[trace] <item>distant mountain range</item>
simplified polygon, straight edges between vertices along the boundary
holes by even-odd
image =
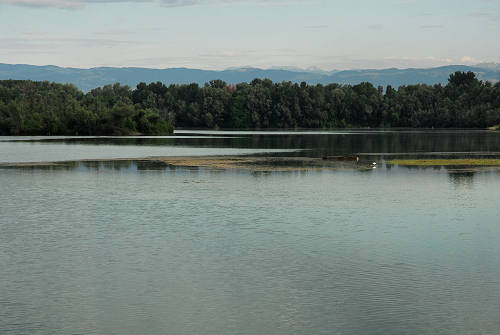
[[[166,84],[178,84],[197,83],[201,85],[215,79],[220,79],[232,84],[251,81],[256,78],[268,78],[275,82],[289,81],[296,82],[306,82],[310,84],[327,84],[331,83],[350,84],[356,84],[367,81],[376,86],[384,86],[390,85],[396,88],[402,85],[416,84],[423,83],[432,85],[437,83],[446,84],[450,74],[459,71],[474,71],[482,80],[494,82],[500,81],[500,64],[489,63],[472,66],[454,65],[422,69],[413,68],[405,69],[392,68],[379,70],[369,69],[362,70],[326,71],[277,68],[269,69],[247,68],[235,68],[219,71],[182,68],[157,69],[127,67],[129,68],[100,67],[88,69],[68,68],[53,66],[39,66],[15,64],[0,64],[0,80],[9,79],[58,82],[59,83],[72,83],[84,91],[88,91],[94,88],[117,82],[134,87],[140,82],[150,83],[160,81]]]

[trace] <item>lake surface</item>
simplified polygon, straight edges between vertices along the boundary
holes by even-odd
[[[496,334],[500,333],[500,172],[492,170],[474,172],[440,168],[385,167],[384,158],[401,155],[500,156],[500,133],[480,131],[371,132],[220,132],[184,131],[171,138],[0,138],[0,162],[31,162],[127,158],[131,160],[74,162],[63,167],[36,167],[0,168],[0,334]],[[360,154],[363,160],[377,160],[379,168],[371,170],[260,172],[160,166],[137,159],[152,156],[262,154],[273,155],[308,155]]]
[[[379,156],[387,154],[421,155],[430,154],[457,154],[461,155],[482,154],[500,156],[500,132],[447,130],[443,131],[369,131],[365,130],[343,131],[279,131],[275,132],[253,131],[180,131],[174,136],[152,137],[0,137],[0,163],[13,162],[32,162],[63,161],[89,159],[139,158],[159,156],[193,156],[216,155],[260,154],[289,155],[319,157],[326,155],[358,154],[369,156]]]

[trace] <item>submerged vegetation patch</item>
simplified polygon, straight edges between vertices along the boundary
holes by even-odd
[[[351,161],[327,160],[317,157],[285,157],[247,156],[191,156],[169,157],[155,157],[131,159],[85,160],[54,162],[8,163],[0,163],[0,169],[28,169],[71,170],[81,167],[91,169],[103,169],[110,168],[114,170],[124,168],[128,169],[135,165],[137,170],[158,170],[182,168],[192,169],[231,170],[244,170],[254,172],[320,171],[321,170],[344,170],[371,171],[377,169],[379,165],[371,160]],[[467,170],[474,172],[484,171],[493,169],[500,171],[500,159],[481,158],[475,159],[462,158],[460,159],[413,159],[391,160],[386,161],[387,167],[394,165],[405,167],[446,167],[449,172],[455,171],[460,172]]]
[[[321,158],[305,157],[276,157],[254,156],[185,156],[181,157],[156,157],[136,159],[89,160],[58,162],[28,163],[0,163],[0,168],[14,168],[31,169],[35,168],[48,169],[74,169],[81,166],[87,168],[129,168],[132,161],[137,165],[137,170],[168,169],[183,168],[194,169],[203,168],[219,170],[246,170],[254,172],[274,172],[321,170],[324,169],[334,170],[341,169],[372,170],[373,166],[369,164],[358,164],[358,162],[344,161],[328,161]]]
[[[153,159],[163,162],[173,167],[201,168],[222,169],[241,169],[255,171],[298,171],[345,168],[350,169],[367,169],[372,167],[359,164],[355,162],[348,162],[326,161],[321,158],[303,157],[268,157],[246,156],[207,156],[203,157],[167,157],[161,158],[157,157]]]
[[[480,158],[476,159],[463,158],[459,159],[413,159],[391,160],[387,161],[387,164],[395,165],[408,166],[500,166],[500,159],[494,159]]]

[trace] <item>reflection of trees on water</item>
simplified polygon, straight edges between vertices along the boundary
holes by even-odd
[[[273,146],[284,148],[308,148],[313,149],[314,154],[321,152],[325,154],[375,153],[438,152],[485,152],[498,150],[500,147],[500,136],[491,135],[482,133],[469,133],[465,136],[460,133],[436,133],[430,132],[425,134],[419,133],[388,133],[349,135],[339,135],[295,136],[277,137]]]
[[[466,186],[468,187],[473,185],[474,179],[476,172],[470,171],[466,171],[468,172],[449,172],[448,176],[449,178],[450,183],[455,185],[458,186]]]
[[[33,165],[26,164],[5,166],[0,168],[9,169],[17,169],[25,171],[41,170],[42,171],[76,171],[80,170],[87,171],[133,171],[160,170],[171,169],[175,170],[175,168],[161,161],[137,160],[138,161],[130,160],[108,160],[106,161],[73,161],[54,163],[31,164]]]
[[[51,171],[72,171],[78,168],[81,162],[65,162],[63,163],[40,163],[30,164],[8,165],[4,165],[0,166],[1,169],[13,169],[20,170],[26,172],[33,171],[37,170],[50,172]]]
[[[467,137],[461,133],[441,133],[431,131],[427,133],[376,133],[329,135],[314,135],[252,136],[249,144],[251,148],[311,149],[307,151],[294,153],[297,155],[303,155],[315,157],[320,157],[324,155],[337,155],[359,153],[402,153],[435,152],[491,152],[500,149],[500,138],[499,134],[477,133],[467,133]]]
[[[100,170],[108,170],[121,171],[125,170],[130,171],[159,171],[168,169],[173,171],[176,168],[162,161],[148,160],[110,160],[108,161],[87,161],[79,162],[80,166],[85,168],[89,170],[99,171]]]
[[[83,161],[78,163],[80,163],[78,167],[84,167],[89,170],[97,170],[95,171],[111,169],[114,170],[119,171],[123,169],[131,169],[133,164],[133,162],[128,160],[112,160],[108,161]]]
[[[361,153],[450,152],[494,152],[500,149],[500,137],[498,133],[492,132],[464,132],[456,131],[444,132],[438,131],[416,132],[372,132],[367,131],[360,134],[345,133],[341,134],[333,134],[303,135],[299,133],[292,135],[275,135],[271,133],[264,135],[240,135],[233,137],[175,138],[175,136],[170,138],[100,138],[55,140],[66,144],[113,145],[183,146],[192,147],[220,148],[281,149],[311,149],[303,153],[296,153],[295,155],[306,155],[316,157],[327,155]]]
[[[432,170],[436,172],[443,171],[447,173],[450,183],[456,186],[472,186],[474,183],[475,176],[479,174],[493,174],[500,178],[500,172],[497,168],[487,167],[479,167],[469,168],[462,166],[399,166],[398,169],[415,170]],[[389,166],[388,164],[388,168],[392,168],[395,166]]]

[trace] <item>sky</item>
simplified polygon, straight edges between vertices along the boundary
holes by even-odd
[[[234,67],[255,67],[264,68],[281,67],[314,68],[326,70],[428,67],[455,64],[500,63],[500,0],[241,0],[0,0],[0,63],[46,65],[88,68],[102,66],[125,67],[131,66],[160,68],[183,67],[219,70]]]

